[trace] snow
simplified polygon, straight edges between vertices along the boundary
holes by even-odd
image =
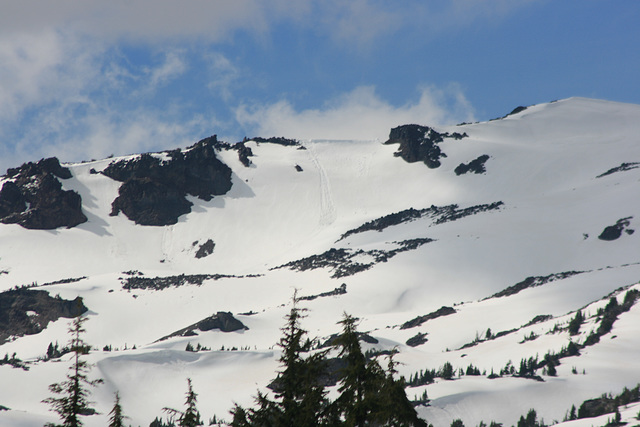
[[[500,370],[509,359],[517,366],[521,359],[560,350],[571,339],[566,331],[547,335],[556,323],[565,327],[579,308],[594,316],[616,289],[638,283],[640,275],[640,231],[607,243],[597,238],[604,228],[632,215],[630,229],[640,229],[640,200],[637,196],[640,168],[595,178],[602,173],[625,162],[640,161],[640,106],[580,98],[572,98],[529,108],[505,119],[442,129],[470,135],[462,140],[445,139],[440,148],[447,154],[438,170],[392,156],[397,147],[373,141],[301,141],[305,149],[250,141],[245,144],[254,152],[251,168],[241,165],[236,150],[217,153],[233,169],[231,191],[208,202],[190,196],[194,208],[172,227],[139,227],[121,214],[115,217],[109,215],[120,184],[89,169],[102,170],[114,159],[67,165],[74,177],[62,181],[64,189],[79,192],[88,222],[73,228],[50,231],[26,230],[16,225],[0,225],[0,274],[0,291],[35,282],[50,293],[70,300],[80,295],[90,310],[85,339],[96,349],[86,359],[95,364],[92,375],[106,380],[91,395],[100,414],[86,418],[86,426],[104,425],[117,390],[132,425],[148,425],[166,406],[181,408],[188,378],[192,378],[203,417],[226,417],[234,402],[250,406],[254,395],[276,377],[279,335],[295,289],[302,295],[317,295],[347,283],[347,294],[302,302],[309,310],[302,324],[313,336],[326,337],[339,331],[337,323],[345,311],[361,319],[360,328],[380,340],[378,347],[399,347],[400,372],[407,377],[418,370],[438,368],[448,361],[457,369],[472,363],[483,371]],[[495,420],[511,426],[532,407],[548,422],[561,421],[570,407],[606,392],[616,393],[639,382],[640,306],[635,306],[616,321],[612,332],[576,357],[562,359],[557,377],[544,377],[544,382],[520,378],[463,377],[426,386],[431,405],[418,410],[434,426],[447,426],[457,417],[469,425]],[[59,361],[39,361],[50,343],[66,344],[68,320],[60,318],[40,333],[0,344],[0,353],[14,354],[30,363],[28,371],[0,365],[0,383],[16,385],[0,388],[0,404],[12,409],[0,412],[0,426],[41,425],[56,418],[40,400],[49,396],[48,385],[63,380],[70,361],[68,355]],[[328,269],[297,271],[273,268],[335,247],[366,250],[395,248],[398,241],[427,237],[435,240],[355,275],[334,279]],[[427,217],[376,231],[355,234],[338,241],[342,234],[368,221],[403,209],[458,204],[460,208],[502,201],[502,208],[440,224]],[[123,273],[132,269],[151,277],[185,274],[223,274],[237,276],[159,291],[122,288]],[[250,329],[231,333],[212,331],[161,341],[156,340],[220,311],[230,311]],[[501,298],[488,297],[531,276],[545,276],[569,271],[584,272]],[[487,153],[486,174],[454,175],[455,166]],[[452,306],[457,312],[405,330],[398,327],[405,322],[443,307]],[[517,332],[458,350],[484,334],[488,328],[495,332],[518,328]],[[214,254],[196,260],[193,242],[215,241]],[[429,341],[417,347],[406,346],[405,341],[421,331]],[[607,418],[566,422],[569,426],[603,425]],[[189,341],[212,349],[197,354],[184,351]],[[521,328],[537,315],[552,315],[551,320]],[[86,276],[86,280],[43,286],[56,280]],[[625,420],[638,414],[638,404],[621,412]],[[592,318],[582,326],[580,340],[594,324]],[[410,396],[423,394],[424,387],[407,389]],[[521,343],[533,331],[539,338]],[[108,344],[114,351],[101,351]]]

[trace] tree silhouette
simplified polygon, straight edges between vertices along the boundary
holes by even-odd
[[[171,408],[163,408],[166,412],[170,413],[173,417],[178,416],[178,426],[183,427],[195,427],[204,425],[199,412],[196,407],[197,401],[197,394],[193,391],[191,378],[187,378],[188,386],[188,390],[186,394],[186,401],[185,403],[186,407],[185,411],[181,411]]]
[[[71,335],[69,347],[74,354],[73,363],[69,370],[66,381],[49,385],[49,391],[61,397],[51,397],[43,400],[43,402],[49,404],[52,410],[58,414],[62,422],[61,427],[78,427],[84,425],[80,417],[96,413],[89,400],[90,388],[102,383],[102,379],[88,380],[91,365],[80,357],[89,352],[90,348],[81,336],[85,331],[83,325],[87,318],[79,315],[72,321],[68,331]],[[56,424],[47,424],[52,427]]]
[[[110,416],[108,427],[124,427],[124,419],[128,417],[124,416],[120,402],[120,397],[118,391],[115,394],[115,402],[113,407],[109,414]]]

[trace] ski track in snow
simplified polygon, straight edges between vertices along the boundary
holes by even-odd
[[[337,216],[337,212],[332,193],[330,181],[324,168],[318,157],[315,147],[311,144],[306,147],[310,157],[310,159],[318,171],[320,183],[319,185],[320,199],[320,209],[319,224],[323,226],[328,226],[335,222]]]

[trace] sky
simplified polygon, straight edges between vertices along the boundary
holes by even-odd
[[[439,126],[501,117],[517,107],[577,96],[640,104],[640,0],[567,0],[402,0],[395,3],[381,0],[188,0],[56,0],[0,0],[0,173],[21,163],[51,156],[70,162],[187,146],[212,134],[229,143],[256,136],[281,136],[300,139],[386,139],[391,127],[409,123]]]

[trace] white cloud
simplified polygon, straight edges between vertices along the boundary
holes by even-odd
[[[454,85],[445,89],[421,88],[419,101],[396,107],[381,99],[370,86],[360,87],[329,102],[321,109],[313,109],[298,111],[287,101],[281,101],[271,105],[265,105],[254,107],[242,106],[236,110],[236,120],[249,131],[252,136],[283,136],[301,139],[387,139],[390,128],[403,124],[413,123],[437,126],[473,120],[473,111],[460,89]]]
[[[171,80],[176,78],[184,73],[188,67],[178,51],[170,51],[165,54],[164,62],[157,67],[152,69],[147,69],[146,71],[149,77],[149,83],[152,89],[164,84]]]
[[[98,44],[85,43],[58,32],[48,31],[35,34],[21,34],[11,38],[0,38],[0,120],[13,120],[29,107],[78,98],[86,86],[92,84],[99,72],[96,66],[96,60],[102,52],[102,47]]]
[[[207,55],[207,58],[209,63],[210,77],[208,85],[208,88],[219,93],[223,100],[228,101],[232,99],[232,85],[240,78],[240,72],[236,66],[225,56],[220,53],[214,52]]]

